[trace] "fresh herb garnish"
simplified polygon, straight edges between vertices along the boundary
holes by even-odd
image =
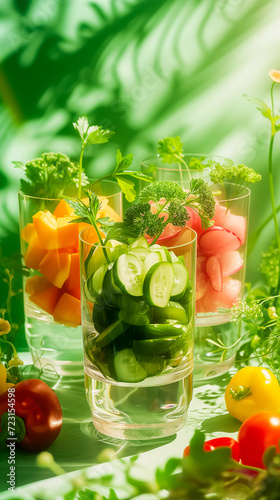
[[[112,238],[117,238],[122,240],[122,227],[123,229],[123,236],[126,240],[129,236],[138,237],[146,234],[153,238],[152,243],[155,243],[163,231],[167,224],[171,223],[175,226],[181,227],[185,226],[190,217],[186,208],[189,207],[196,211],[200,216],[204,227],[208,227],[212,225],[212,218],[214,214],[215,201],[212,192],[206,183],[202,180],[195,180],[191,182],[191,187],[190,191],[185,191],[176,183],[172,181],[164,181],[156,182],[144,188],[140,193],[139,197],[140,203],[129,207],[124,216],[123,223],[117,223],[111,226],[107,234],[107,239]],[[151,211],[151,206],[149,202],[153,202],[156,206],[156,210]]]
[[[242,186],[246,186],[250,183],[255,183],[261,180],[261,175],[254,171],[255,170],[242,164],[238,165],[226,165],[213,161],[210,167],[210,178],[212,182],[217,183],[222,183],[226,180],[234,181],[237,185]]]
[[[103,131],[102,127],[96,126],[89,126],[88,119],[84,116],[79,118],[77,122],[73,124],[74,128],[78,131],[82,142],[80,157],[79,162],[79,181],[78,198],[80,198],[82,193],[81,190],[82,183],[81,182],[83,167],[82,165],[84,152],[86,146],[96,144],[106,143],[114,134],[114,132],[107,129]]]
[[[79,164],[73,163],[65,154],[48,152],[41,155],[41,157],[32,160],[25,165],[21,162],[17,161],[11,162],[17,167],[21,168],[24,172],[28,180],[21,180],[20,185],[21,191],[25,194],[43,198],[58,198],[66,194],[70,194],[70,189],[74,187],[77,191],[77,197],[80,199],[82,195],[82,187],[89,186],[89,182],[83,168],[83,161],[84,151],[87,146],[97,144],[107,143],[114,133],[114,132],[96,125],[90,126],[86,117],[80,117],[76,123],[73,123],[74,128],[78,131],[81,139],[81,151],[79,160]],[[116,165],[114,171],[107,175],[101,177],[92,183],[90,187],[92,187],[98,182],[105,179],[111,178],[115,179],[118,183],[127,200],[133,202],[136,196],[135,185],[131,179],[136,179],[148,182],[152,182],[153,178],[146,174],[129,170],[126,169],[131,166],[133,159],[133,155],[129,154],[124,157],[118,149],[116,157]]]
[[[50,153],[44,153],[38,158],[32,160],[24,165],[23,163],[16,161],[13,162],[15,166],[23,170],[28,180],[21,179],[20,184],[20,188],[23,193],[32,196],[53,198],[57,198],[66,193],[71,186],[78,188],[80,183],[83,187],[88,183],[87,178],[84,172],[82,172],[80,177],[79,167],[68,158],[65,154],[48,152]]]

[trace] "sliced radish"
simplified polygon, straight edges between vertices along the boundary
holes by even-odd
[[[230,252],[225,252],[220,255],[219,257],[221,265],[222,271],[223,276],[228,276],[234,274],[240,270],[243,266],[243,260],[239,252],[237,251],[228,251]]]
[[[246,236],[246,218],[242,216],[233,214],[227,207],[223,206],[216,202],[215,209],[215,214],[213,218],[214,220],[215,226],[219,226],[228,230],[234,233],[239,237],[241,241],[241,245],[244,244]]]
[[[179,244],[181,243],[177,243],[178,239],[181,234],[183,229],[182,228],[178,226],[174,226],[172,223],[168,223],[161,235],[156,242],[157,244],[169,247],[174,246]],[[149,243],[154,239],[149,236],[149,235],[145,234],[145,237]]]
[[[223,227],[229,230],[234,233],[240,238],[241,244],[241,245],[244,244],[246,236],[246,220],[243,216],[235,215],[231,213],[228,211]]]
[[[196,276],[196,292],[195,296],[196,300],[197,301],[203,297],[210,286],[210,281],[205,271],[206,259],[205,257],[197,257]]]
[[[224,226],[224,224],[226,216],[227,209],[223,206],[216,202],[215,209],[215,213],[213,218],[215,226],[225,227]]]
[[[207,259],[206,264],[206,272],[210,280],[211,286],[215,291],[220,292],[222,291],[223,285],[223,277],[221,264],[220,260],[218,256],[212,256]]]
[[[213,255],[222,253],[228,251],[236,250],[240,247],[241,243],[240,238],[234,233],[226,229],[216,226],[212,226],[214,227],[209,228],[200,236],[199,241],[199,246],[201,251],[206,255]]]
[[[241,288],[241,281],[237,280],[226,277],[223,282],[223,288],[221,292],[217,292],[210,287],[205,294],[200,300],[200,307],[202,311],[207,312],[216,312],[220,308],[225,308],[230,309],[236,302],[238,298]]]

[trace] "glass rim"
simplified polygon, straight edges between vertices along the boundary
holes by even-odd
[[[191,227],[185,226],[192,234],[192,238],[190,241],[182,243],[179,245],[174,245],[169,247],[164,245],[168,250],[177,249],[184,247],[187,245],[191,245],[197,241],[197,233]],[[92,227],[94,230],[94,226],[90,226],[83,229],[79,234],[79,239],[82,243],[87,245],[94,246],[94,245],[99,246],[102,248],[113,248],[108,246],[107,244],[103,245],[101,245],[99,241],[92,243],[88,241],[84,238],[83,233],[90,230]],[[121,244],[125,245],[127,244],[123,243]],[[172,238],[172,236],[169,237]],[[136,237],[135,240],[137,239]]]
[[[222,159],[228,161],[232,161],[231,159],[225,156],[220,155],[212,153],[184,153],[183,156],[186,157],[196,157],[215,158]],[[140,165],[146,166],[150,166],[146,163],[152,161],[156,159],[156,160],[161,159],[159,154],[155,155],[151,155],[142,159],[140,159]],[[177,169],[179,170],[178,167],[174,169],[175,168],[169,167],[161,167],[160,165],[159,169],[164,170],[171,171]],[[168,165],[170,164],[163,162],[162,161],[162,165]],[[169,165],[175,165],[176,167],[177,163],[173,163]],[[190,170],[197,170],[198,169],[194,169],[190,168]]]
[[[218,202],[226,202],[244,199],[245,198],[249,198],[251,193],[251,189],[246,186],[242,186],[241,193],[234,196],[222,198],[223,199],[218,199]],[[211,191],[214,187],[215,186],[220,186],[222,187],[227,185],[234,186],[239,186],[239,184],[235,183],[227,182],[223,182],[225,183],[214,183],[209,186],[211,189]],[[216,195],[214,191],[213,195],[216,196]],[[242,194],[244,190],[245,192],[246,193]]]
[[[106,198],[110,199],[116,196],[121,194],[122,196],[122,192],[117,182],[111,180],[103,179],[105,180],[91,179],[88,185],[86,186],[82,186],[83,189],[90,187],[91,183],[96,182],[96,184],[103,182],[107,184],[116,186],[118,189],[115,193],[107,195],[96,195],[102,198]],[[18,195],[30,199],[38,200],[55,201],[60,201],[64,199],[65,199],[63,195],[59,198],[48,197],[44,196],[40,196],[30,195],[23,193],[21,189],[18,190]],[[76,198],[73,196],[69,198]]]

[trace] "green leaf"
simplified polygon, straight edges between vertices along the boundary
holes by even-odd
[[[83,116],[84,117],[80,117],[76,123],[73,123],[74,128],[78,131],[84,146],[95,144],[99,144],[108,142],[108,141],[114,134],[114,132],[107,129],[103,130],[101,126],[94,125],[90,127],[88,122],[87,117]]]
[[[126,198],[128,202],[132,202],[134,201],[136,197],[136,193],[135,188],[134,190],[135,184],[131,180],[119,177],[120,176],[115,176],[120,187]]]
[[[133,154],[129,154],[124,157],[122,155],[119,149],[117,150],[116,161],[116,166],[114,171],[113,174],[118,174],[122,172],[128,168],[132,163],[133,159]]]
[[[83,142],[85,138],[86,138],[88,129],[89,128],[89,124],[86,116],[82,116],[84,117],[80,117],[76,123],[73,123],[73,127],[78,131]]]
[[[149,182],[154,182],[154,178],[146,174],[136,171],[127,171],[127,170],[125,171],[117,174],[119,175],[123,175],[123,176],[127,175],[130,177],[144,181]]]
[[[174,137],[168,137],[163,140],[158,142],[158,152],[161,158],[163,163],[178,163],[176,162],[182,163],[184,159],[183,150],[183,145],[180,140],[179,136]]]
[[[12,165],[13,163],[16,168],[21,168],[23,171],[25,168],[25,167],[24,163],[23,163],[19,161],[12,161]]]
[[[89,127],[88,131],[88,135],[86,141],[86,145],[88,145],[99,144],[108,142],[111,137],[116,133],[107,129],[105,130],[100,127]]]

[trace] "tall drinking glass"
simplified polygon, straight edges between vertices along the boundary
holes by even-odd
[[[250,192],[248,188],[231,183],[226,183],[219,185],[211,185],[209,176],[210,170],[207,166],[210,159],[225,164],[230,160],[217,156],[189,154],[183,158],[190,167],[191,178],[201,178],[209,183],[216,201],[214,220],[214,226],[206,230],[202,228],[200,218],[192,209],[188,209],[190,218],[187,224],[195,230],[197,234],[196,304],[195,338],[194,351],[194,376],[196,380],[212,377],[226,372],[234,363],[238,339],[240,335],[240,324],[231,322],[231,309],[238,299],[243,297],[245,277],[249,214]],[[182,185],[184,189],[188,189],[190,185],[190,179],[187,170],[183,167],[181,171],[176,164],[163,164],[159,157],[151,157],[141,162],[141,167],[146,173],[150,164],[154,164],[158,167],[153,173],[155,180],[173,180]],[[199,171],[195,167],[198,159],[202,159],[205,169]]]
[[[174,433],[185,423],[187,410],[192,394],[194,308],[195,286],[196,235],[191,228],[183,228],[178,238],[173,237],[169,246],[164,249],[158,244],[149,245],[143,236],[127,246],[110,239],[104,247],[92,245],[89,229],[85,229],[80,234],[82,314],[85,380],[87,399],[91,410],[93,425],[103,434],[118,438],[133,439],[147,439],[166,436]]]
[[[28,196],[19,191],[19,210],[22,262],[30,271],[29,277],[24,277],[23,285],[24,289],[25,329],[27,342],[31,353],[34,365],[40,369],[44,369],[45,373],[72,376],[83,376],[83,358],[81,316],[79,238],[79,232],[90,225],[82,223],[71,223],[76,216],[68,203],[63,199],[53,199]],[[94,190],[98,194],[101,204],[100,217],[107,216],[114,220],[121,220],[122,210],[122,195],[116,183],[105,181],[94,185]],[[93,242],[97,241],[97,234],[91,228],[91,237]]]

